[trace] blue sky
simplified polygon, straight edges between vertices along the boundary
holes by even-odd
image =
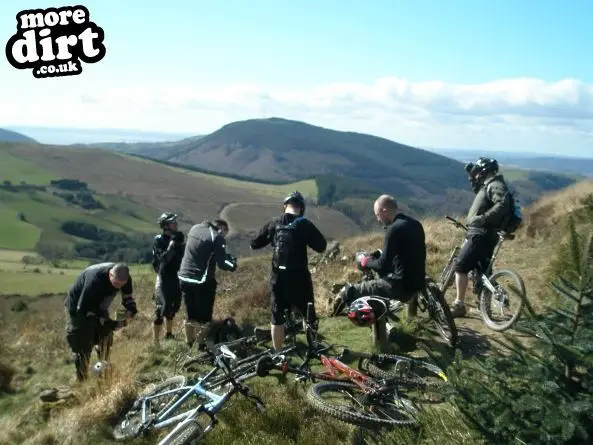
[[[593,65],[591,61],[593,1],[436,1],[282,1],[263,0],[150,2],[101,0],[84,2],[94,22],[105,29],[106,58],[95,65],[84,65],[84,72],[76,78],[35,79],[29,70],[18,71],[2,59],[0,94],[14,99],[28,97],[22,111],[0,113],[0,126],[37,125],[68,127],[114,127],[196,133],[212,131],[229,121],[272,114],[334,128],[368,132],[418,146],[430,146],[551,151],[559,149],[568,141],[575,155],[593,151]],[[16,13],[25,8],[63,6],[55,3],[6,0],[0,3],[0,26],[4,43],[16,29]],[[59,100],[63,105],[62,113],[51,116],[38,111]],[[161,108],[160,101],[170,100],[174,88],[188,93],[175,93],[187,98]],[[541,83],[509,81],[522,78],[538,79]],[[451,87],[456,85],[473,85],[472,91]],[[509,107],[521,107],[521,112],[509,112]],[[438,80],[440,87],[423,83]]]

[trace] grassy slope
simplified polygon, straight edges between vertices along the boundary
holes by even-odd
[[[148,374],[162,378],[173,373],[174,360],[185,348],[175,341],[158,353],[150,346],[153,276],[144,274],[136,280],[140,314],[137,322],[117,334],[113,355],[115,378],[111,385],[101,388],[95,380],[76,390],[77,400],[51,407],[42,407],[34,403],[39,389],[70,382],[73,366],[63,362],[68,352],[63,336],[63,316],[60,298],[30,298],[28,311],[2,316],[0,335],[6,339],[2,347],[17,371],[15,379],[16,393],[0,399],[0,443],[25,443],[31,445],[85,443],[94,445],[114,443],[108,439],[109,421],[132,390],[134,379]],[[289,380],[283,384],[274,377],[251,380],[255,391],[267,401],[269,410],[264,414],[257,414],[239,398],[220,415],[221,424],[206,439],[205,444],[296,443],[305,445],[348,442],[352,429],[312,410],[304,400],[304,391]],[[550,232],[558,229],[557,218],[578,207],[580,198],[593,191],[593,181],[543,199],[527,212],[526,225],[516,240],[504,245],[499,257],[498,268],[509,267],[524,276],[530,300],[539,309],[548,302],[546,272],[559,240],[527,229],[533,225],[541,228],[545,222]],[[214,316],[235,315],[240,323],[252,322],[268,324],[268,301],[265,279],[269,265],[269,253],[260,257],[244,259],[235,274],[219,273],[219,289]],[[422,439],[418,440],[408,431],[395,431],[385,443],[462,444],[480,444],[479,436],[461,422],[462,416],[447,405],[435,411],[428,411],[422,422]],[[444,264],[450,250],[461,234],[442,220],[425,220],[429,252],[428,260],[429,272],[435,276]],[[323,314],[330,294],[328,290],[333,282],[358,279],[349,262],[313,267],[318,311]],[[354,349],[370,349],[368,330],[356,328],[343,318],[333,319],[322,318],[320,326],[321,334],[340,344],[347,344]],[[464,357],[484,353],[498,334],[484,329],[480,322],[470,317],[457,321]],[[375,247],[381,243],[382,233],[344,240],[343,250],[351,256],[355,250]],[[428,338],[419,343],[439,356],[444,366],[452,359],[437,343]],[[0,314],[8,314],[16,298],[0,299]],[[177,318],[174,333],[182,335],[182,317]],[[135,443],[148,445],[154,441],[140,439]],[[540,209],[549,209],[543,215]]]
[[[47,184],[51,179],[76,178],[88,183],[98,199],[108,208],[103,211],[85,212],[78,208],[66,205],[61,199],[49,194],[37,191],[34,198],[27,192],[12,193],[0,190],[0,201],[4,206],[0,212],[1,221],[12,226],[18,226],[20,231],[27,230],[16,218],[17,212],[24,212],[27,220],[41,231],[40,240],[51,240],[57,243],[70,243],[73,239],[60,232],[59,225],[65,219],[85,221],[106,229],[118,231],[154,232],[156,215],[170,209],[180,214],[182,230],[187,230],[191,224],[217,216],[227,205],[235,203],[249,204],[253,211],[239,219],[233,219],[233,213],[228,218],[236,238],[230,240],[237,252],[244,253],[249,251],[246,241],[247,235],[243,227],[255,227],[265,223],[259,204],[268,209],[274,205],[276,212],[280,211],[282,198],[290,191],[297,189],[314,202],[318,194],[316,181],[312,179],[281,185],[263,184],[185,170],[127,155],[103,150],[26,144],[0,143],[0,173],[17,185],[22,181],[32,184]],[[360,229],[349,218],[339,212],[324,207],[312,211],[329,227],[333,227],[336,237],[349,236]],[[32,234],[18,242],[0,239],[0,248],[31,249],[34,243]]]

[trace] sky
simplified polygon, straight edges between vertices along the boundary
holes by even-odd
[[[283,117],[335,129],[368,133],[414,146],[429,148],[457,148],[566,154],[593,157],[593,1],[512,0],[402,0],[302,0],[298,1],[240,0],[154,2],[134,0],[100,0],[82,2],[89,9],[91,21],[104,29],[107,53],[99,63],[84,64],[81,75],[37,80],[30,69],[14,69],[3,56],[0,65],[0,127],[35,126],[104,129],[123,129],[192,134],[207,134],[230,122],[252,118]],[[16,31],[16,14],[24,9],[67,6],[43,0],[3,0],[0,4],[0,36],[4,45]],[[117,139],[117,133],[106,131],[105,135]]]

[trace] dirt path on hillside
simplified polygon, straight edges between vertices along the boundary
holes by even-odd
[[[231,203],[224,206],[219,213],[220,218],[226,220],[229,225],[229,231],[228,236],[229,236],[239,232],[234,229],[233,225],[230,221],[230,219],[228,216],[228,212],[232,209],[239,206],[250,205],[265,205],[265,203],[257,202],[243,202],[241,203]]]

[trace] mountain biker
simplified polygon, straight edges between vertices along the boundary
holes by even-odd
[[[342,310],[360,297],[374,295],[399,301],[397,305],[405,303],[413,304],[416,293],[423,289],[425,285],[425,273],[426,253],[425,234],[422,224],[417,220],[401,212],[396,201],[392,196],[384,194],[378,197],[374,204],[374,212],[377,220],[385,226],[386,231],[383,248],[372,255],[360,258],[359,263],[362,268],[377,271],[379,278],[344,287],[334,301],[333,315],[339,314]]]
[[[217,286],[215,275],[216,265],[223,270],[234,272],[237,268],[237,259],[226,251],[225,237],[229,230],[228,223],[220,218],[212,221],[204,221],[191,227],[188,233],[183,257],[178,274],[183,299],[186,307],[187,317],[185,324],[185,335],[187,344],[191,346],[197,341],[198,347],[204,347],[204,338],[212,321],[212,316]]]
[[[155,291],[155,313],[153,321],[153,339],[156,345],[159,344],[164,318],[166,321],[166,329],[165,339],[173,339],[173,320],[180,307],[181,301],[181,290],[177,274],[184,254],[184,234],[177,230],[177,215],[170,212],[165,212],[156,220],[163,232],[155,236],[152,248],[153,259],[152,264],[156,274]]]
[[[116,328],[116,321],[109,318],[109,308],[116,294],[120,290],[122,296],[121,303],[126,311],[126,319],[131,320],[137,313],[136,303],[133,296],[133,285],[128,266],[121,263],[106,262],[92,265],[83,270],[67,294],[64,301],[67,319],[66,332],[66,339],[72,351],[78,382],[87,379],[89,362],[93,347],[97,344],[97,352],[100,360],[108,360],[113,340],[113,332]]]
[[[498,239],[497,232],[510,213],[510,201],[509,190],[504,180],[503,175],[498,173],[499,168],[498,163],[495,159],[480,157],[475,163],[471,162],[465,166],[472,189],[476,195],[467,215],[466,220],[468,228],[466,235],[466,242],[459,252],[456,262],[456,284],[457,294],[452,310],[453,317],[463,317],[468,313],[464,302],[468,281],[468,272],[481,264],[487,264],[492,255]]]
[[[306,206],[305,200],[301,193],[295,191],[286,196],[283,202],[284,213],[280,216],[274,217],[263,226],[255,238],[250,241],[250,249],[260,249],[270,244],[274,247],[271,272],[269,279],[271,295],[271,329],[273,346],[277,351],[283,347],[285,332],[284,325],[286,321],[284,314],[285,310],[295,306],[302,315],[306,317],[306,309],[309,302],[314,303],[314,293],[311,275],[308,266],[307,245],[320,254],[326,250],[327,242],[325,238],[314,223],[304,217]]]

